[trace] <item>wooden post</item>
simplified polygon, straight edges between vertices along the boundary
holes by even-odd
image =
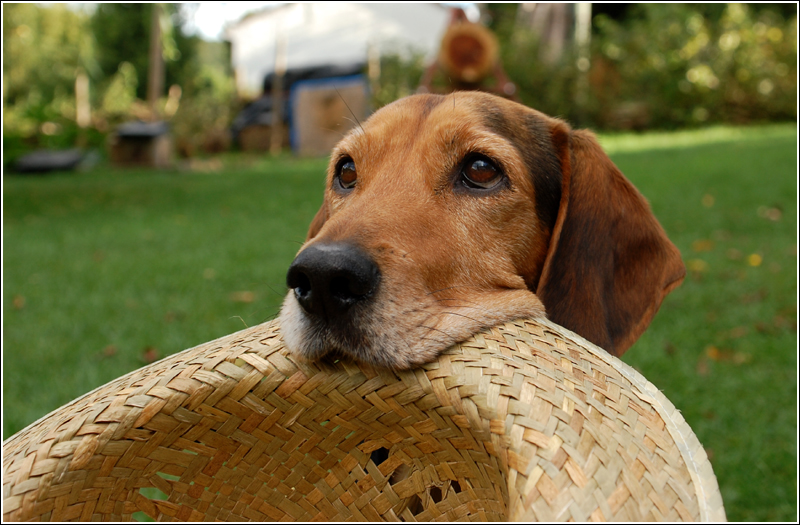
[[[367,47],[368,61],[368,78],[369,78],[371,94],[374,100],[380,88],[380,51],[378,45],[374,42],[369,42]]]
[[[287,65],[287,37],[285,32],[281,28],[277,28],[276,38],[275,59],[275,73],[272,85],[272,118],[270,151],[272,155],[276,155],[280,154],[283,143],[283,81]]]
[[[578,3],[575,7],[575,41],[577,53],[577,57],[576,66],[578,70],[576,90],[576,104],[579,116],[584,117],[588,100],[589,85],[588,74],[590,68],[591,52],[590,48],[591,32],[591,18],[592,8],[591,3]]]
[[[158,110],[157,106],[158,100],[163,91],[164,81],[164,67],[161,38],[161,28],[160,24],[161,10],[161,5],[157,3],[152,4],[151,26],[149,54],[148,79],[148,89],[147,93],[148,101],[151,113],[151,120],[158,120]]]
[[[89,79],[85,72],[79,70],[76,77],[75,86],[76,108],[76,122],[79,128],[76,146],[82,148],[87,145],[86,129],[91,123],[91,112],[89,96]]]

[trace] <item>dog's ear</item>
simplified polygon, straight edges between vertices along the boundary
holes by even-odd
[[[620,356],[631,346],[647,327],[667,294],[682,282],[685,271],[678,249],[670,242],[644,198],[604,153],[594,136],[588,131],[571,131],[566,124],[557,121],[552,128],[553,144],[560,159],[562,175],[562,191],[559,209],[536,294],[544,304],[549,319],[577,333],[611,353]]]
[[[320,208],[317,212],[311,223],[307,234],[306,241],[310,240],[317,235],[326,221],[328,217],[327,206],[325,202],[323,202]]]

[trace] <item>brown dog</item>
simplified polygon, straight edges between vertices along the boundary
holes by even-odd
[[[458,92],[449,96],[419,95],[406,98],[382,108],[343,139],[332,151],[323,205],[311,224],[307,240],[286,275],[289,289],[280,318],[287,348],[310,360],[338,351],[365,362],[400,369],[430,361],[447,347],[493,325],[518,318],[544,316],[619,356],[644,332],[666,294],[681,283],[685,270],[679,254],[649,209],[647,202],[606,156],[590,132],[571,130],[566,123],[500,97],[476,92]]]

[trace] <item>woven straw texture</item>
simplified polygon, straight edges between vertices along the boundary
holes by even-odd
[[[353,520],[449,521],[614,520],[724,521],[725,515],[717,482],[702,446],[673,405],[650,383],[622,362],[570,332],[541,318],[494,328],[446,351],[437,361],[411,371],[393,372],[350,362],[308,363],[297,360],[285,351],[277,322],[265,323],[172,356],[109,383],[44,417],[3,443],[3,520],[126,520],[146,515],[158,520],[348,521]]]

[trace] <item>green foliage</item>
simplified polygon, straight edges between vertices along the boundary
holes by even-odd
[[[177,142],[178,150],[182,156],[189,157],[199,152],[214,153],[228,149],[230,141],[229,128],[238,106],[233,78],[225,73],[223,69],[209,64],[202,64],[197,73],[185,89],[183,99],[172,120],[172,130]]]
[[[120,63],[117,71],[111,77],[108,86],[105,91],[100,108],[103,113],[109,117],[125,118],[130,114],[132,106],[137,101],[136,92],[138,84],[138,76],[135,68],[129,61]]]
[[[153,4],[135,3],[100,3],[91,19],[91,28],[97,41],[98,56],[97,60],[104,78],[109,79],[116,74],[121,63],[127,62],[133,66],[137,80],[136,96],[140,99],[146,99],[151,21]],[[175,4],[158,4],[162,7],[160,23],[162,35],[162,53],[165,63],[165,82],[167,86],[174,84],[182,85],[191,78],[194,71],[192,58],[196,56],[196,49],[199,38],[184,35],[180,29],[180,14]]]
[[[516,6],[493,4],[488,6],[492,27],[501,41],[501,54],[506,71],[517,84],[523,102],[546,113],[565,117],[574,123],[607,129],[622,128],[671,128],[719,123],[735,123],[796,119],[797,68],[797,16],[783,16],[782,11],[767,7],[756,9],[746,4],[648,4],[634,4],[625,20],[617,21],[603,14],[594,17],[587,96],[583,102],[579,92],[580,74],[574,49],[567,49],[558,64],[549,65],[538,59],[541,44],[535,34],[516,23]]]
[[[4,96],[3,117],[3,135],[4,149],[13,153],[32,146],[71,147],[78,132],[75,122],[76,108],[74,90],[76,76],[79,71],[92,75],[97,73],[98,67],[94,61],[95,43],[88,29],[89,18],[84,12],[71,10],[60,4],[45,9],[33,4],[4,3],[3,8],[3,81]]]
[[[139,3],[100,3],[91,19],[91,29],[96,38],[99,52],[97,59],[102,72],[102,78],[111,80],[117,73],[122,63],[129,63],[136,77],[136,96],[141,99],[145,99],[147,94],[148,51],[150,39],[151,5]]]
[[[377,109],[398,99],[415,93],[418,86],[426,65],[422,54],[409,51],[405,52],[396,52],[383,54],[380,59],[380,76],[377,85],[372,86],[372,106]]]
[[[4,162],[9,162],[32,148],[71,148],[79,142],[84,146],[103,148],[104,135],[126,120],[151,118],[151,110],[144,100],[146,96],[151,22],[153,4],[98,4],[92,11],[69,9],[62,5],[4,4],[3,36],[4,70],[4,121],[3,134]],[[172,4],[161,4],[162,55],[165,61],[165,91],[171,88],[169,100],[166,95],[157,104],[160,115],[170,119],[175,139],[181,153],[191,155],[201,151],[220,151],[228,148],[227,130],[235,110],[236,100],[226,44],[204,42],[198,37],[184,35],[180,28],[185,11]],[[76,124],[75,79],[80,70],[90,77],[91,127],[81,131]]]
[[[611,70],[614,79],[607,84],[593,85],[593,91],[609,90],[600,97],[645,103],[652,122],[668,127],[703,124],[709,122],[738,122],[796,119],[796,98],[797,80],[796,15],[785,21],[777,12],[767,9],[755,11],[745,4],[727,4],[716,17],[706,15],[701,7],[690,4],[643,4],[635,6],[633,15],[624,25],[604,16],[595,18],[597,32],[594,41],[596,63]],[[609,121],[600,108],[594,108],[600,122]]]
[[[11,4],[3,4],[3,73],[4,95],[7,104],[39,107],[47,101],[62,98],[73,92],[76,71],[80,69],[93,73],[98,69],[93,61],[94,43],[88,28],[88,18],[84,13],[70,10],[59,3],[48,9],[40,8],[34,4]]]
[[[79,143],[84,146],[100,148],[104,145],[104,135],[120,123],[135,118],[149,118],[150,110],[142,100],[146,97],[148,66],[149,37],[153,4],[97,4],[93,11],[66,7],[61,4],[43,6],[35,4],[4,4],[3,34],[4,118],[3,136],[4,162],[10,162],[30,149],[41,148],[69,149]],[[193,90],[193,84],[203,85],[209,76],[198,56],[200,38],[185,36],[180,29],[182,12],[175,4],[160,4],[162,8],[161,27],[166,87],[179,84],[190,97],[184,97],[185,105],[198,113],[194,120],[202,119],[211,103],[205,95],[209,90]],[[81,71],[90,79],[89,94],[92,111],[90,128],[82,130],[76,124],[75,81]],[[229,97],[224,103],[229,105],[232,91],[226,87],[215,90],[213,103],[218,107],[220,97]],[[203,93],[201,100],[191,101],[193,92]],[[225,84],[226,80],[214,80],[215,86]],[[159,105],[163,109],[167,103],[166,95]]]

